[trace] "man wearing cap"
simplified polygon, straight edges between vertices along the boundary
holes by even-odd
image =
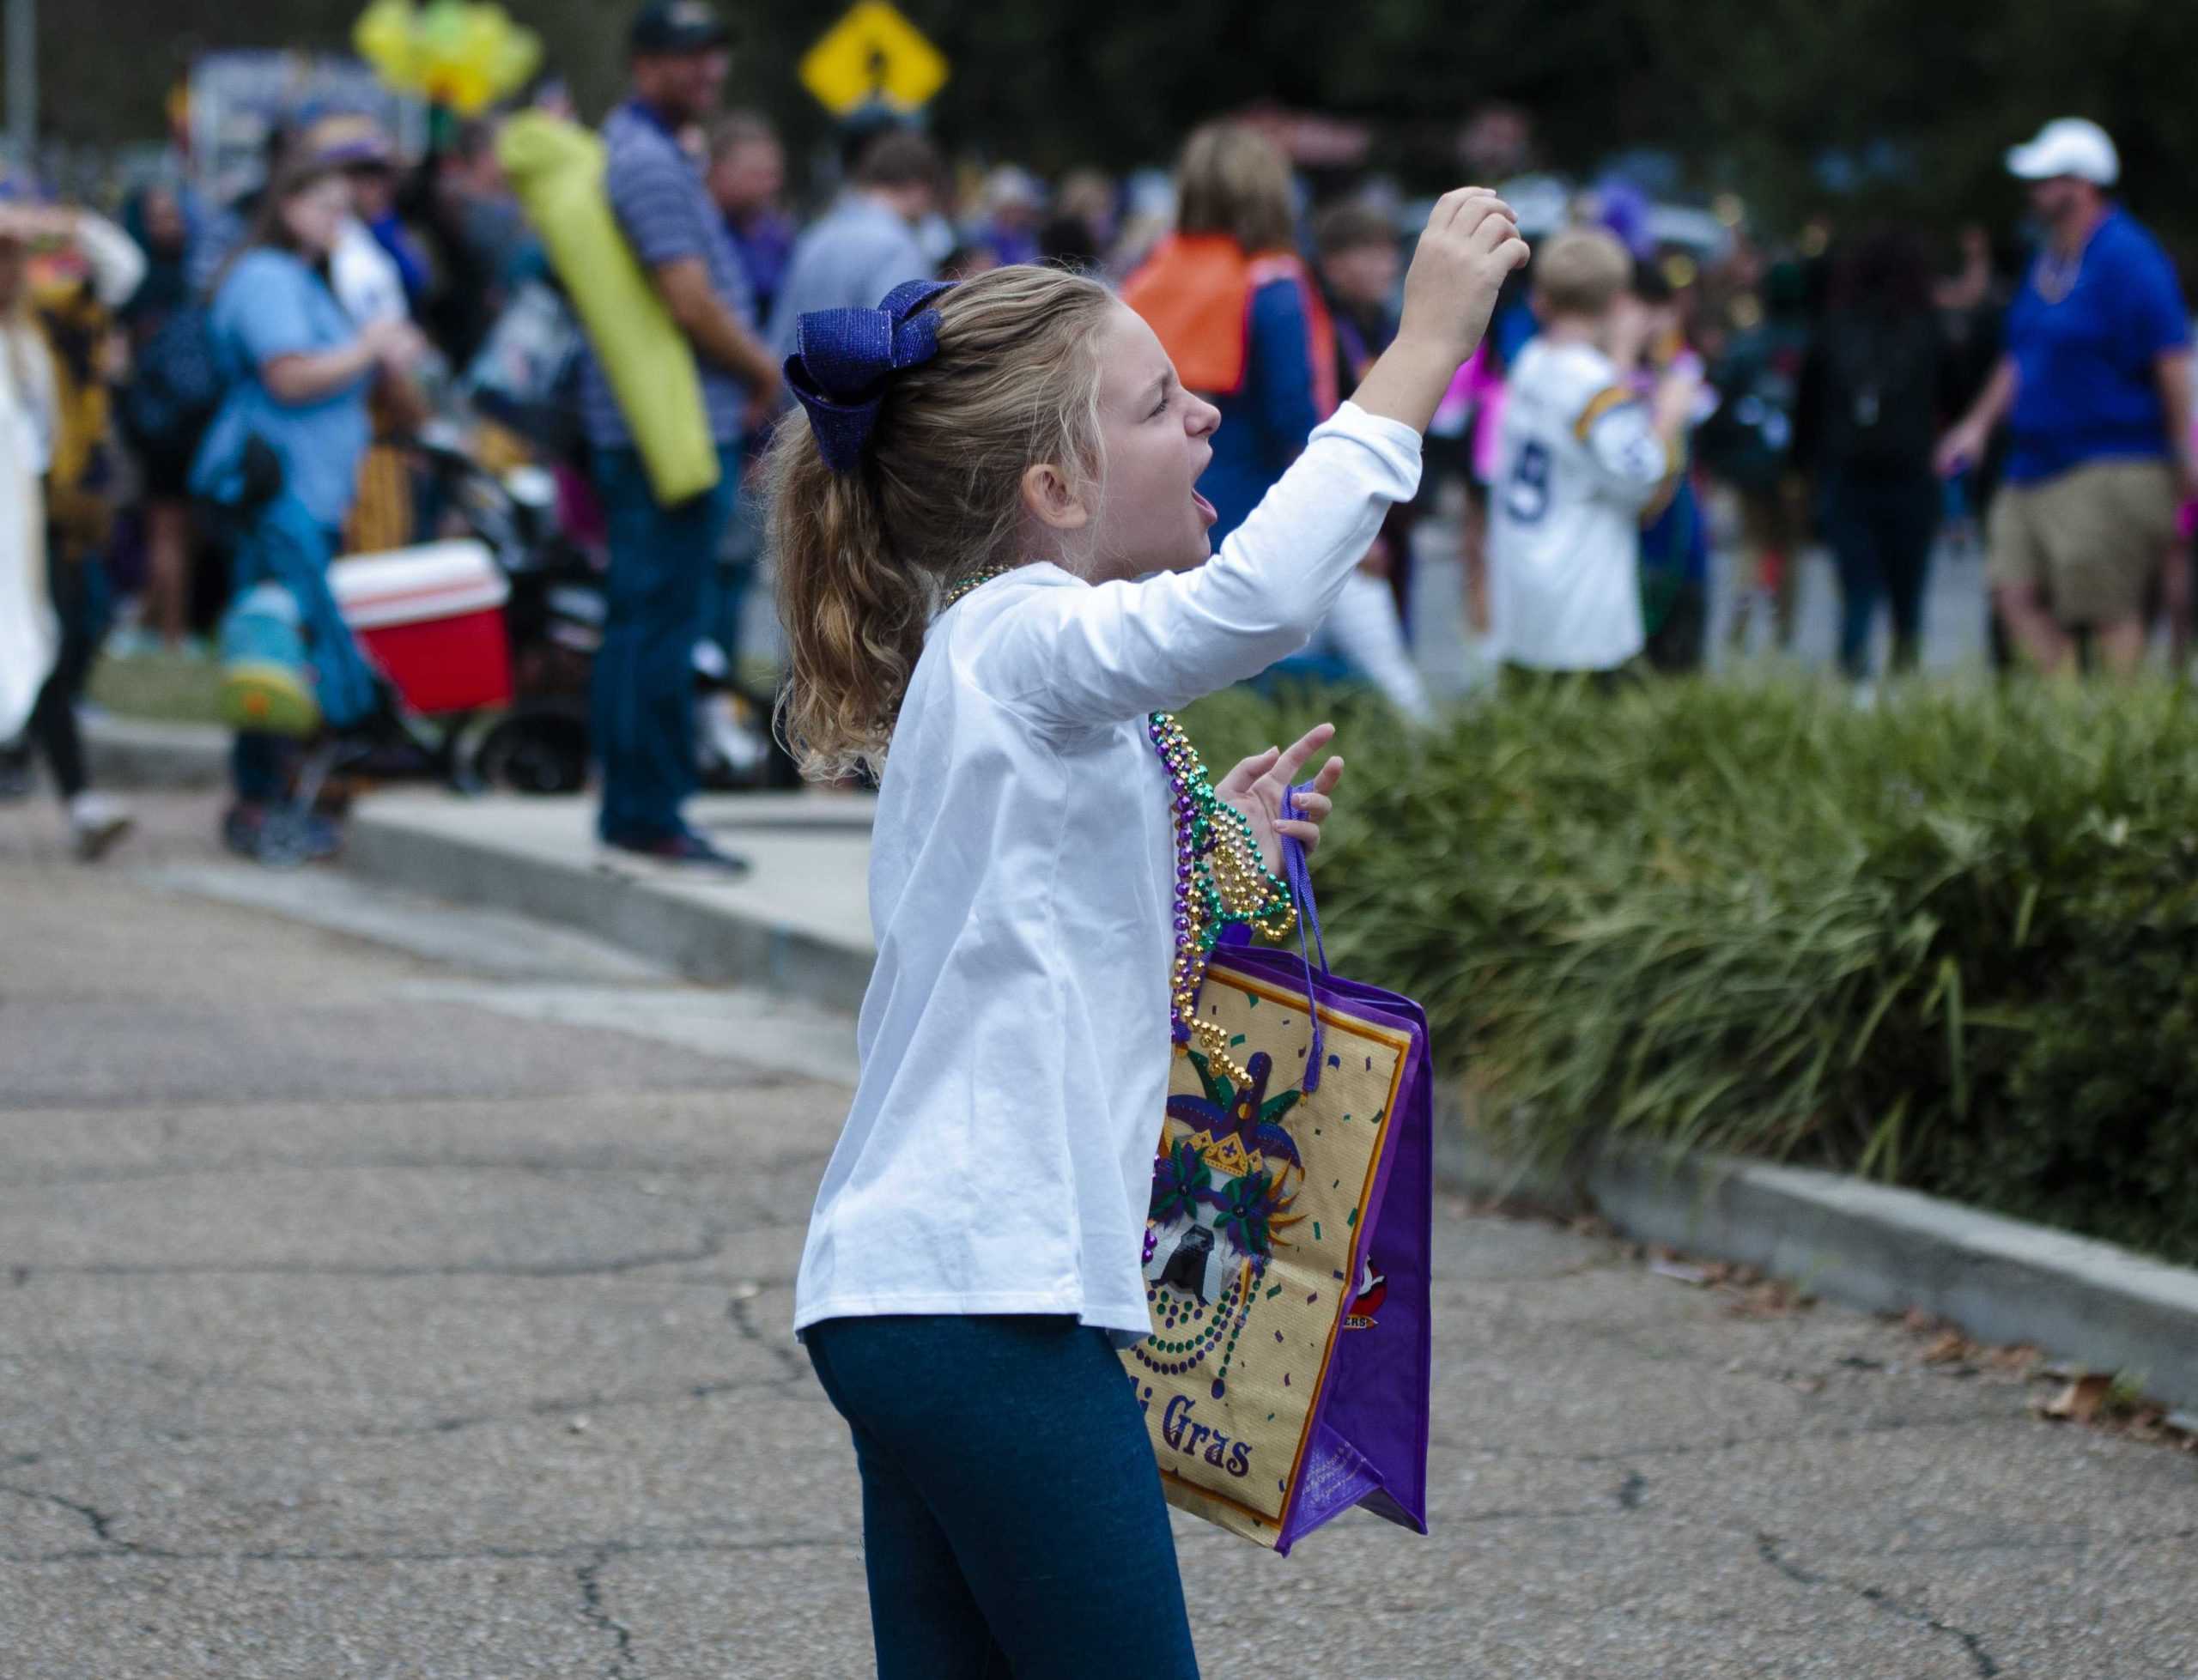
[[[746,868],[684,824],[680,807],[695,785],[694,646],[702,633],[707,586],[738,488],[742,430],[751,409],[759,415],[778,390],[778,366],[756,336],[750,292],[726,227],[709,196],[699,163],[681,146],[680,131],[704,120],[716,105],[728,67],[726,28],[704,0],[650,0],[631,26],[631,97],[604,122],[607,196],[622,230],[693,349],[722,470],[715,488],[677,506],[659,506],[607,378],[591,355],[582,374],[581,409],[609,532],[608,620],[594,670],[593,731],[604,780],[598,835],[611,850],[734,875]]]
[[[2006,479],[1991,518],[1989,574],[1998,610],[2011,635],[2043,670],[2064,670],[2074,654],[2073,631],[2088,628],[2109,670],[2130,671],[2144,656],[2147,594],[2176,537],[2177,502],[2198,488],[2191,447],[2191,360],[2189,318],[2173,267],[2154,238],[2108,198],[2120,169],[2112,140],[2093,122],[2062,118],[2007,155],[2010,172],[2030,183],[2032,205],[2047,236],[2006,322],[2007,354],[1973,409],[1941,441],[1940,469],[1948,474],[1982,459],[1992,431],[2004,418],[2011,432]]]

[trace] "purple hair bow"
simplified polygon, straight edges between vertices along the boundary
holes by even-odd
[[[786,384],[807,412],[820,452],[831,470],[842,474],[854,470],[869,440],[891,374],[928,361],[937,351],[938,316],[927,304],[953,282],[915,280],[895,288],[876,308],[841,308],[806,312],[798,318],[795,351],[785,363]]]

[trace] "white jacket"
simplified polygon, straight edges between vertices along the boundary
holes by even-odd
[[[48,591],[42,476],[47,464],[53,429],[54,376],[44,335],[33,320],[0,321],[0,743],[9,742],[22,731],[57,654],[58,628]]]

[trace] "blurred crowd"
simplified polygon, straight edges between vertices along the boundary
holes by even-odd
[[[726,33],[697,0],[656,0],[633,21],[631,94],[600,126],[610,211],[695,361],[721,475],[708,494],[660,504],[628,412],[498,160],[498,120],[434,120],[417,156],[357,110],[289,110],[270,127],[259,181],[229,202],[210,203],[183,149],[113,205],[54,204],[20,173],[0,185],[0,779],[18,793],[42,757],[86,858],[126,832],[128,813],[90,788],[76,713],[94,662],[162,655],[215,664],[236,743],[224,840],[241,855],[289,863],[337,849],[343,789],[359,776],[424,775],[553,792],[601,777],[604,846],[672,864],[739,872],[683,815],[695,788],[775,785],[789,773],[770,737],[769,617],[750,608],[766,563],[755,463],[784,400],[778,372],[805,312],[873,305],[899,283],[1022,263],[1067,263],[1105,277],[1153,325],[1187,385],[1223,409],[1205,493],[1223,541],[1389,341],[1419,206],[1393,180],[1313,157],[1290,123],[1265,116],[1199,126],[1170,169],[1040,176],[1010,161],[949,157],[920,124],[882,110],[858,113],[801,180],[769,119],[721,107]],[[1495,110],[1468,128],[1466,163],[1507,186],[1537,251],[1438,417],[1422,496],[1391,517],[1321,636],[1284,670],[1376,687],[1410,719],[1431,719],[1425,639],[1466,623],[1520,682],[1579,672],[1602,684],[1699,669],[1710,658],[1713,548],[1737,568],[1738,603],[1715,620],[1734,641],[1790,642],[1803,552],[1828,548],[1840,585],[1839,667],[1867,693],[1881,614],[1896,670],[1916,665],[1933,553],[1990,535],[1995,646],[2002,658],[2130,668],[2164,625],[2179,663],[2188,637],[2190,427],[2185,306],[2159,247],[2112,202],[2119,161],[2095,125],[2060,121],[2008,160],[2032,187],[2037,256],[1990,230],[1809,225],[1776,240],[1729,202],[1677,217],[1621,173],[1582,185],[1532,173],[1523,117]],[[1424,628],[1412,572],[1437,540],[1463,580],[1464,611]],[[413,598],[495,623],[494,657],[404,607]],[[529,104],[570,118],[554,82]]]

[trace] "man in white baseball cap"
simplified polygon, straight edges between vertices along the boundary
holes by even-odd
[[[2031,183],[2031,206],[2046,237],[2006,321],[2007,355],[1971,411],[1941,442],[1939,465],[1948,474],[1982,459],[1994,428],[2005,418],[2011,434],[2005,485],[1991,511],[1989,573],[1996,606],[2011,636],[2042,670],[2059,670],[2074,658],[2075,633],[2088,629],[2110,670],[2128,671],[2145,653],[2148,595],[2176,542],[2178,502],[2198,493],[2191,436],[2190,320],[2172,264],[2152,236],[2107,197],[2120,174],[2117,150],[2103,128],[2081,118],[2059,118],[2007,155],[2010,173]]]
[[[2113,186],[2119,177],[2119,155],[2110,136],[2098,124],[2081,118],[2064,118],[2049,121],[2032,141],[2011,148],[2006,155],[2009,173],[2026,181],[2046,182],[2065,178],[2104,189]]]

